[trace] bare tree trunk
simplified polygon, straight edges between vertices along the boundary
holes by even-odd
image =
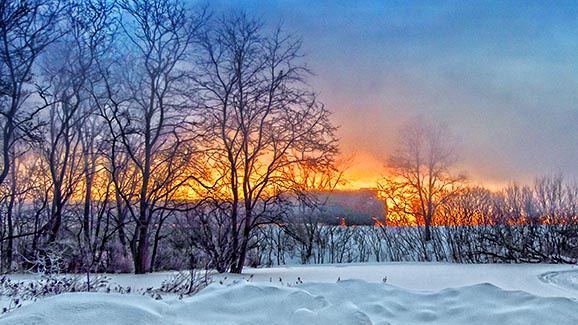
[[[159,246],[160,242],[163,237],[163,233],[162,232],[164,224],[168,218],[172,215],[170,212],[166,213],[163,211],[159,211],[158,223],[156,227],[153,244],[149,270],[152,272],[156,271],[155,265]],[[195,257],[190,257],[193,258]]]
[[[144,274],[148,271],[149,245],[149,237],[148,232],[149,228],[148,224],[142,224],[138,227],[137,244],[134,260],[135,274]]]
[[[155,265],[156,261],[159,244],[161,238],[160,234],[162,227],[162,222],[160,222],[159,225],[156,230],[155,233],[152,250],[149,269],[151,273],[156,271]]]
[[[428,242],[429,241],[432,239],[431,231],[430,226],[431,228],[431,218],[425,218],[425,220],[424,241]]]
[[[244,215],[242,234],[240,246],[238,249],[238,260],[233,262],[235,263],[232,268],[231,273],[241,273],[244,267],[248,249],[249,242],[251,237],[252,223],[252,210],[250,207],[246,208],[245,217]]]
[[[48,224],[48,239],[47,243],[51,243],[55,242],[62,223],[62,209],[63,205],[61,191],[57,188],[59,187],[56,183],[54,186],[54,191],[53,196],[51,213],[50,220]]]
[[[137,224],[137,228],[135,229],[135,233],[132,238],[129,242],[129,245],[133,261],[133,265],[135,274],[143,274],[142,267],[137,261],[136,257],[138,254],[138,237],[136,233],[140,231]],[[139,267],[139,270],[137,271],[136,267]]]
[[[8,199],[8,203],[6,216],[7,228],[7,240],[5,252],[5,262],[4,264],[8,271],[11,271],[13,258],[14,238],[14,225],[13,221],[14,209],[14,204],[16,199],[17,183],[15,163],[11,165],[11,174],[10,195]]]
[[[233,200],[231,216],[231,239],[232,243],[230,255],[231,271],[233,273],[241,273],[238,268],[239,240],[238,215],[238,206],[239,202],[238,195],[235,190],[234,192],[236,195],[234,195]]]
[[[92,207],[92,193],[95,170],[93,163],[91,168],[88,156],[87,148],[83,148],[84,164],[83,172],[84,174],[85,187],[83,207],[83,215],[82,219],[84,244],[88,250],[91,246],[91,229]]]

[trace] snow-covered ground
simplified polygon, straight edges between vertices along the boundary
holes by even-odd
[[[48,298],[25,306],[0,318],[0,324],[260,324],[513,324],[578,324],[578,267],[565,265],[470,265],[423,263],[378,263],[342,265],[300,266],[255,269],[247,268],[244,275],[219,275],[214,283],[197,295],[180,300],[175,298],[160,300],[142,296],[99,293],[71,293]],[[170,276],[169,272],[143,276],[125,275],[113,275],[111,282],[134,288],[156,286]]]

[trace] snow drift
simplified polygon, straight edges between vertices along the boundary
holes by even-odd
[[[255,283],[243,281],[230,285],[213,284],[195,296],[181,300],[155,300],[145,297],[98,293],[85,293],[65,294],[46,299],[23,307],[0,319],[1,324],[178,324],[392,324],[578,324],[578,303],[575,299],[537,296],[521,291],[508,291],[488,283],[430,292],[416,291],[381,283],[370,283],[359,280],[347,280],[334,283],[310,283],[291,286],[279,286],[269,283]]]

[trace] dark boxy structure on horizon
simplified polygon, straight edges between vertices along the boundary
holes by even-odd
[[[349,226],[354,225],[374,225],[377,219],[385,224],[386,210],[385,201],[378,198],[377,189],[371,188],[364,188],[357,190],[337,190],[325,192],[319,192],[313,193],[316,202],[319,202],[320,208],[317,212],[308,212],[311,213],[315,213],[321,223],[332,225],[338,225],[344,223]],[[301,218],[307,216],[297,216]],[[302,214],[307,212],[300,212]]]

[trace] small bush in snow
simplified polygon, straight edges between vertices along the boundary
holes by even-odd
[[[163,281],[159,291],[162,293],[168,293],[184,295],[193,295],[212,283],[212,279],[210,271],[206,270],[191,270],[189,271],[184,271],[176,273],[167,280]]]
[[[83,275],[71,276],[62,276],[54,275],[48,276],[44,275],[40,279],[32,281],[13,281],[4,275],[0,280],[0,296],[5,296],[10,298],[9,306],[3,308],[2,313],[5,313],[17,308],[21,307],[22,303],[28,301],[35,301],[39,298],[56,295],[69,292],[78,292],[97,291],[108,286],[109,278],[102,276],[97,276],[91,279],[90,288]]]

